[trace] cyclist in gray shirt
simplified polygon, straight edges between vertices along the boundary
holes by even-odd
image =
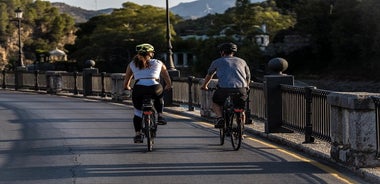
[[[219,50],[221,57],[213,61],[210,66],[204,82],[200,89],[208,90],[208,84],[216,73],[218,80],[218,87],[214,93],[213,98],[213,103],[212,108],[217,117],[216,116],[216,121],[215,128],[220,128],[223,126],[222,111],[222,107],[226,98],[230,95],[229,94],[238,92],[242,95],[238,103],[239,106],[244,109],[247,96],[247,91],[249,87],[250,79],[251,77],[250,70],[245,60],[233,55],[237,52],[237,45],[233,43],[224,43],[219,46]],[[245,122],[245,114],[243,117],[243,122]]]

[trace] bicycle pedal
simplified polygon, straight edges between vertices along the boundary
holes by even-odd
[[[141,136],[141,138],[139,139],[134,139],[134,143],[143,143],[144,137],[145,136]]]

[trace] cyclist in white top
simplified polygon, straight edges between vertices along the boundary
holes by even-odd
[[[163,109],[164,105],[163,96],[163,91],[171,89],[171,80],[166,67],[161,60],[153,59],[154,55],[154,47],[150,44],[145,43],[136,46],[137,53],[132,62],[128,66],[126,70],[125,81],[125,90],[131,90],[131,79],[134,78],[135,82],[133,87],[132,96],[132,100],[134,108],[135,108],[133,121],[136,134],[134,140],[135,143],[141,143],[143,138],[142,135],[142,105],[144,97],[148,95],[154,99],[154,106],[158,114],[158,125],[164,125],[167,123],[163,116]],[[160,77],[164,78],[165,84],[165,90],[159,82]]]

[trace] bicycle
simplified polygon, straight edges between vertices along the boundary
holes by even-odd
[[[153,106],[153,100],[150,96],[146,96],[143,101],[142,108],[143,113],[142,117],[143,127],[143,133],[147,140],[147,149],[148,151],[152,151],[153,150],[154,138],[156,137],[157,129],[157,123],[155,117],[155,110]]]
[[[236,151],[240,149],[243,137],[244,123],[243,118],[245,111],[243,107],[240,107],[236,105],[238,104],[233,102],[238,102],[239,100],[242,96],[243,95],[237,92],[236,92],[234,93],[230,93],[226,99],[223,105],[222,110],[223,126],[219,129],[220,145],[223,145],[226,135],[230,136],[233,149]],[[217,89],[218,88],[209,88],[205,90],[209,90],[213,91]]]
[[[231,93],[227,98],[224,103],[223,108],[223,116],[224,124],[222,128],[219,128],[220,141],[220,145],[223,145],[226,136],[230,136],[233,149],[236,151],[240,149],[242,140],[244,126],[243,117],[244,113],[244,109],[236,106],[234,103],[235,102],[240,98],[241,98],[241,94],[239,93]]]

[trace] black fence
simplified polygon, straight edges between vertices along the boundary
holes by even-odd
[[[317,89],[314,87],[303,87],[287,85],[281,85],[282,97],[282,126],[300,132],[305,133],[305,142],[313,142],[314,137],[331,142],[330,127],[330,106],[326,103],[327,96],[332,91]],[[189,76],[190,77],[173,78],[173,88],[172,99],[174,103],[188,106],[190,111],[199,108],[203,110],[211,109],[211,102],[209,98],[211,94],[201,91],[200,87],[202,83],[202,79]],[[55,82],[49,79],[50,76],[48,72],[32,72],[20,71],[19,76],[20,90],[26,89],[39,91],[50,89]],[[264,94],[264,83],[253,82],[250,86],[249,101],[248,108],[250,117],[256,118],[262,120],[266,120],[266,104]],[[116,93],[114,87],[116,81],[112,78],[112,74],[101,73],[91,75],[91,95],[105,97],[109,97]],[[60,89],[64,92],[76,94],[84,94],[84,80],[83,73],[73,72],[54,73],[54,75],[61,75],[61,84]],[[2,71],[0,78],[2,88],[15,89],[15,72],[10,72]],[[376,106],[377,118],[377,132],[378,148],[380,147],[379,142],[379,134],[380,130],[379,121],[379,111],[380,101],[378,98],[374,98]]]

